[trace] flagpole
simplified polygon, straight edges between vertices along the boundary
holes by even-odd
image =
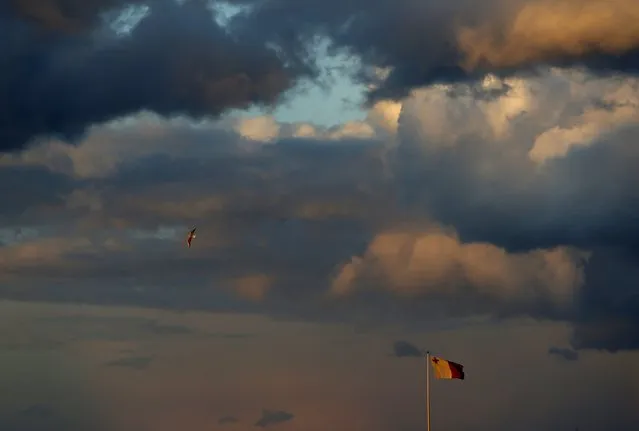
[[[430,365],[430,352],[426,351],[425,359],[426,363],[426,413],[427,431],[431,431],[430,422]]]

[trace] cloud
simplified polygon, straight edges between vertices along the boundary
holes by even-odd
[[[226,425],[238,423],[239,421],[236,417],[232,416],[226,416],[222,417],[218,420],[218,424],[222,425]]]
[[[370,326],[400,323],[414,328],[462,324],[523,316],[567,322],[574,330],[570,344],[575,349],[637,349],[636,256],[636,119],[639,112],[639,80],[628,78],[605,79],[581,69],[548,69],[535,76],[503,79],[491,75],[478,84],[433,85],[420,89],[401,102],[376,104],[359,126],[345,125],[332,129],[280,123],[265,115],[251,120],[231,118],[197,122],[181,116],[168,120],[149,112],[91,127],[83,141],[73,144],[60,140],[44,141],[1,160],[0,172],[15,185],[6,189],[9,203],[16,197],[19,210],[2,205],[0,296],[5,298],[135,305],[183,310],[194,309],[264,313],[280,319],[350,322]],[[199,236],[193,249],[183,248],[184,234],[197,224]],[[47,183],[41,190],[33,184]]]
[[[245,298],[257,301],[264,299],[272,283],[268,276],[262,275],[246,275],[248,276],[243,276],[232,282],[233,286],[233,290],[237,292],[241,296]]]
[[[628,0],[615,0],[608,2],[593,0],[564,0],[557,2],[542,0],[522,1],[506,12],[505,21],[496,20],[471,27],[467,27],[458,33],[458,43],[465,55],[464,67],[470,70],[482,65],[490,67],[507,68],[543,61],[562,61],[567,62],[581,59],[587,61],[589,56],[600,54],[612,56],[636,52],[639,45],[639,31],[629,22],[639,14],[637,4]]]
[[[220,7],[207,7],[207,2],[163,0],[96,0],[77,2],[15,0],[0,7],[0,38],[15,41],[0,59],[11,65],[0,74],[0,94],[6,105],[0,118],[2,152],[14,152],[42,138],[78,139],[93,126],[145,110],[167,117],[183,115],[195,118],[214,118],[229,110],[254,105],[276,105],[302,78],[319,76],[319,41],[330,40],[334,52],[344,52],[355,59],[352,72],[371,88],[369,100],[400,99],[424,85],[441,82],[476,82],[490,74],[513,76],[545,66],[582,66],[606,76],[617,73],[635,73],[638,69],[639,35],[634,24],[639,10],[634,0],[563,0],[555,3],[544,0],[493,0],[479,4],[471,1],[360,0],[349,2],[310,0],[301,5],[296,0],[233,0],[240,9],[223,28],[219,23]],[[261,118],[242,124],[243,136],[263,139],[277,135],[278,125]],[[341,131],[369,137],[373,130],[365,123],[356,122]],[[381,115],[380,126],[392,129],[393,118]],[[313,132],[306,126],[294,132],[303,135]]]
[[[553,346],[549,348],[548,353],[551,355],[555,355],[567,361],[577,361],[579,358],[579,353],[573,349],[567,348],[561,348]]]
[[[637,267],[637,256],[634,249],[605,249],[594,255],[593,259],[585,269],[588,282],[584,287],[581,294],[578,298],[578,313],[574,320],[574,330],[571,340],[571,345],[577,349],[592,349],[616,352],[623,350],[635,350],[639,348],[639,338],[637,330],[639,326],[639,295],[636,282],[638,276]]]
[[[406,341],[400,341],[402,340],[394,342],[393,347],[395,356],[400,358],[403,357],[420,357],[424,356],[422,350],[410,343]]]
[[[143,110],[149,110],[164,116],[187,115],[194,117],[215,117],[229,109],[274,103],[293,83],[296,76],[304,71],[284,65],[273,51],[263,44],[239,40],[217,24],[205,2],[198,1],[176,2],[172,0],[155,0],[147,3],[147,13],[126,35],[117,36],[103,19],[106,13],[136,2],[112,0],[67,3],[51,0],[40,2],[21,0],[5,3],[0,9],[0,37],[4,40],[12,40],[11,49],[3,50],[0,60],[11,67],[4,68],[0,77],[0,95],[5,102],[5,108],[0,115],[0,151],[13,151],[22,148],[36,138],[61,137],[67,139],[78,138],[91,126]]]
[[[354,256],[350,263],[345,264],[334,279],[331,289],[334,294],[339,296],[353,294],[362,289],[388,289],[400,296],[411,298],[432,298],[448,309],[500,314],[521,313],[550,316],[563,314],[572,306],[572,299],[584,280],[580,265],[585,256],[581,253],[567,249],[539,250],[528,253],[511,254],[490,244],[474,243],[462,244],[455,235],[438,229],[420,231],[413,229],[407,231],[383,232],[372,239],[363,257]]]
[[[262,427],[266,427],[290,421],[294,418],[294,415],[285,411],[275,410],[263,410],[262,416],[255,424],[255,426]]]
[[[588,253],[588,260],[565,268],[583,275],[583,283],[574,284],[565,318],[575,323],[573,348],[632,349],[637,346],[636,334],[636,288],[631,285],[635,279],[636,252],[634,171],[631,167],[635,158],[637,95],[636,79],[605,80],[577,71],[554,70],[539,78],[484,83],[489,89],[507,84],[508,90],[499,97],[478,101],[470,93],[449,95],[449,87],[433,87],[423,90],[404,103],[399,129],[400,141],[395,169],[402,183],[403,205],[414,214],[424,213],[455,229],[462,243],[486,242],[512,253],[538,253],[543,250],[569,246]],[[543,158],[541,148],[548,149]]]
[[[568,244],[581,247],[618,246],[625,241],[615,233],[620,225],[632,227],[619,205],[625,208],[634,192],[628,180],[633,174],[629,167],[634,159],[633,138],[637,132],[634,118],[639,111],[637,80],[601,80],[578,73],[553,70],[541,78],[505,81],[511,88],[503,95],[495,99],[473,103],[474,95],[450,96],[446,87],[432,87],[418,93],[403,105],[396,170],[403,181],[403,198],[414,212],[422,207],[434,218],[456,228],[463,240],[486,240],[511,250],[542,248]],[[545,142],[557,130],[570,131],[574,139],[566,143],[560,135],[550,144]],[[559,149],[565,150],[542,156],[541,147]]]
[[[9,10],[20,17],[27,20],[35,22],[47,28],[70,31],[86,30],[88,26],[97,24],[100,18],[100,14],[127,5],[140,4],[142,1],[130,0],[89,0],[82,2],[76,1],[66,2],[62,0],[47,0],[43,1],[23,0],[11,0]]]
[[[421,86],[439,82],[467,82],[484,77],[487,72],[510,77],[519,72],[534,72],[537,66],[551,65],[564,67],[584,65],[603,74],[638,71],[639,34],[634,23],[639,9],[633,0],[602,1],[598,0],[520,0],[516,1],[494,0],[479,3],[466,0],[457,0],[445,3],[435,0],[416,2],[412,0],[391,1],[385,0],[343,2],[310,0],[302,7],[294,0],[238,0],[237,3],[251,6],[231,23],[240,32],[258,30],[259,37],[276,44],[291,57],[313,62],[312,42],[315,35],[324,35],[332,40],[334,49],[346,51],[360,59],[362,67],[354,71],[372,86],[371,100],[382,98],[402,98]]]
[[[2,158],[0,158],[0,192],[5,196],[12,195],[11,205],[3,205],[0,211],[0,219],[5,221],[9,218],[13,219],[21,217],[26,225],[40,218],[39,213],[48,208],[62,204],[64,195],[72,192],[74,186],[68,177],[45,169],[40,166],[10,166],[2,165]],[[14,193],[19,189],[20,193]]]

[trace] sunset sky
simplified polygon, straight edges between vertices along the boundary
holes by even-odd
[[[464,365],[466,380],[432,381],[432,431],[635,430],[639,424],[639,1],[633,0],[233,0],[15,0],[0,3],[0,309],[0,345],[1,431],[251,431],[424,431],[424,358],[403,354],[417,347]],[[197,225],[197,236],[191,249],[185,247],[186,234]]]

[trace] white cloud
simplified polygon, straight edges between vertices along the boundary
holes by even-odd
[[[568,77],[570,89],[570,98],[566,100],[566,104],[580,105],[584,107],[581,112],[569,118],[568,125],[557,125],[544,131],[537,136],[533,147],[529,153],[530,158],[539,164],[550,159],[565,156],[572,147],[588,145],[603,135],[625,125],[636,122],[639,117],[639,79],[629,78],[623,80],[617,79],[591,79],[579,80]],[[594,100],[598,102],[594,107],[588,103]]]
[[[571,147],[578,145],[587,145],[610,131],[635,121],[639,116],[639,79],[633,78],[624,79],[591,77],[578,70],[551,69],[537,77],[499,79],[495,77],[487,77],[480,87],[484,90],[510,88],[503,95],[478,100],[471,91],[461,92],[463,85],[437,85],[414,91],[413,95],[405,101],[400,123],[413,135],[410,140],[430,151],[455,146],[463,139],[476,139],[488,147],[517,146],[526,150],[530,159],[537,163],[566,155]]]

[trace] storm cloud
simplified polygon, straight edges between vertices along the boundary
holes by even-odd
[[[639,66],[639,32],[636,25],[639,8],[634,0],[564,0],[557,2],[534,0],[472,2],[468,1],[360,0],[353,1],[239,0],[224,2],[153,0],[32,1],[13,0],[0,6],[0,39],[4,43],[0,61],[7,65],[0,74],[0,96],[6,102],[0,114],[0,151],[16,151],[37,138],[60,137],[65,139],[81,137],[88,127],[143,110],[166,116],[186,115],[197,118],[215,117],[231,109],[277,104],[302,77],[319,77],[319,40],[329,40],[332,53],[345,52],[358,63],[349,72],[370,86],[369,102],[385,99],[400,99],[419,87],[438,82],[476,82],[490,73],[507,77],[520,72],[535,73],[540,66],[583,66],[601,75],[636,73]],[[224,28],[214,18],[222,15],[217,3],[232,4],[242,8]],[[113,23],[130,28],[127,34],[117,35]]]
[[[636,2],[518,1],[494,10],[502,2],[328,1],[237,1],[247,6],[223,28],[203,2],[149,1],[150,14],[125,35],[116,35],[104,21],[126,4],[120,1],[81,3],[13,2],[0,9],[0,31],[11,66],[0,72],[0,94],[6,102],[0,116],[3,149],[13,151],[0,159],[0,191],[8,204],[0,206],[0,295],[4,298],[260,313],[283,319],[350,322],[368,326],[400,323],[417,328],[521,317],[564,322],[572,327],[571,348],[614,351],[639,349],[637,188],[639,80],[632,76],[637,45]],[[300,78],[317,72],[313,48],[317,35],[328,37],[336,50],[346,49],[363,61],[355,72],[373,86],[370,99],[410,95],[397,102],[372,103],[365,119],[327,128],[308,123],[284,123],[266,115],[244,118],[219,116],[229,109],[276,103]],[[184,231],[198,225],[198,237],[192,249],[181,248]],[[549,29],[542,26],[551,12],[558,24]]]
[[[464,0],[447,1],[383,0],[330,1],[310,0],[301,3],[295,0],[238,0],[234,3],[252,6],[233,23],[240,29],[258,30],[257,34],[277,44],[290,55],[303,58],[313,52],[310,48],[314,35],[324,35],[332,41],[334,50],[345,50],[362,61],[364,67],[355,71],[365,82],[377,85],[370,94],[371,101],[387,98],[400,98],[409,94],[410,90],[433,83],[469,82],[491,73],[506,77],[520,72],[533,73],[538,66],[584,66],[601,73],[636,73],[639,66],[639,32],[635,23],[639,13],[639,6],[632,0],[565,0],[557,1],[535,0],[494,0],[479,2]]]
[[[529,317],[567,322],[575,329],[570,343],[574,349],[637,349],[635,250],[633,145],[638,92],[636,80],[608,80],[576,71],[548,70],[538,77],[487,80],[470,93],[464,85],[422,88],[400,105],[376,104],[366,120],[327,129],[308,124],[284,124],[267,117],[196,123],[185,118],[166,120],[148,113],[90,128],[84,140],[77,145],[52,140],[3,159],[2,166],[18,186],[20,176],[38,172],[64,179],[61,185],[32,192],[16,186],[10,193],[26,190],[20,212],[3,207],[2,297],[17,299],[140,305],[175,309],[262,312],[284,319],[348,322],[373,326],[400,322],[411,327],[459,325],[479,319]],[[200,233],[192,250],[181,250],[182,234],[194,224]]]
[[[214,117],[231,108],[243,108],[255,104],[272,104],[291,86],[297,74],[303,72],[283,65],[274,52],[263,45],[236,40],[214,21],[214,13],[204,2],[190,1],[180,4],[172,0],[156,0],[148,2],[146,15],[126,34],[118,36],[110,26],[108,11],[117,12],[117,7],[139,2],[111,1],[65,2],[52,0],[41,2],[15,0],[0,6],[0,39],[3,47],[0,60],[6,66],[0,73],[0,96],[4,101],[0,116],[0,150],[13,151],[23,147],[35,138],[56,136],[67,139],[80,137],[89,126],[143,110],[149,110],[165,116],[186,115],[197,117]]]
[[[406,341],[400,340],[393,343],[393,347],[394,355],[399,358],[408,357],[420,357],[424,356],[423,351],[418,348],[414,345]]]

